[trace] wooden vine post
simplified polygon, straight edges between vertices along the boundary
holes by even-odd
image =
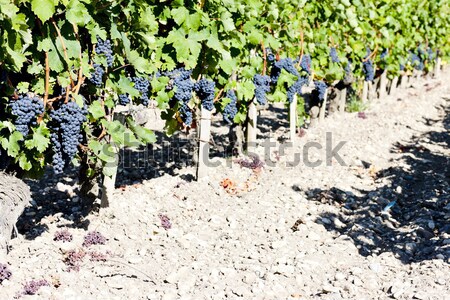
[[[113,159],[109,162],[105,164],[103,172],[102,194],[101,195],[101,208],[109,207],[109,205],[113,197],[115,189],[115,185],[117,174],[118,167],[119,163],[119,157],[117,147],[112,142],[109,151],[113,151]]]
[[[197,165],[197,180],[206,177],[208,174],[209,149],[209,144],[211,133],[211,111],[207,110],[202,105],[201,110],[199,141],[199,145]]]
[[[434,71],[434,77],[436,78],[440,78],[441,66],[441,59],[439,56],[436,61],[436,63]]]
[[[385,69],[381,75],[379,89],[379,97],[380,99],[384,99],[386,97],[387,91],[387,72]]]
[[[406,89],[408,85],[408,77],[406,73],[404,73],[401,77],[401,81],[400,86],[402,89]]]
[[[290,128],[290,140],[293,144],[294,143],[296,134],[297,120],[297,105],[298,101],[297,94],[295,94],[293,98],[291,103],[289,104],[289,108]]]
[[[397,76],[395,76],[392,80],[389,91],[389,95],[391,95],[396,91],[398,83],[399,77]]]
[[[369,83],[368,81],[364,81],[363,84],[362,96],[361,99],[363,103],[367,102],[368,100],[369,87]]]
[[[325,91],[324,98],[320,107],[319,116],[319,123],[322,123],[324,121],[325,117],[327,103],[328,93],[328,87]]]
[[[347,94],[347,89],[345,86],[340,92],[340,96],[338,110],[340,113],[344,113],[345,111],[346,102]]]
[[[248,108],[248,114],[247,135],[247,151],[252,150],[256,147],[257,135],[257,110],[255,102],[255,100],[253,100],[250,104]]]

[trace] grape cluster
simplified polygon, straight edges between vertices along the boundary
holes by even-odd
[[[201,101],[203,107],[209,111],[212,111],[214,107],[214,102],[215,84],[213,81],[205,79],[200,79],[199,81],[194,84],[194,89]]]
[[[385,59],[387,57],[388,53],[388,49],[386,49],[381,53],[380,57],[381,59]]]
[[[370,59],[363,61],[363,69],[365,76],[365,81],[373,81],[374,79],[375,73],[372,60]]]
[[[325,82],[321,81],[315,81],[314,84],[315,84],[315,88],[318,93],[319,100],[324,100],[325,95],[327,87],[327,84]]]
[[[435,54],[431,47],[430,46],[427,50],[428,61],[429,60],[435,59],[434,58],[434,54]]]
[[[53,162],[54,172],[57,174],[61,173],[66,165],[73,159],[77,152],[78,146],[82,139],[81,128],[82,124],[86,121],[87,108],[83,107],[83,109],[74,102],[60,104],[60,107],[54,110],[50,113],[51,121],[49,124],[51,131],[51,138],[53,153]]]
[[[73,240],[73,235],[69,232],[67,228],[60,230],[55,232],[53,240],[55,241],[70,242]]]
[[[287,72],[296,76],[299,76],[299,74],[292,59],[288,58],[284,58],[274,63],[271,70],[270,79],[272,83],[276,83],[278,80],[281,73],[282,69],[285,69]]]
[[[159,217],[161,222],[161,226],[166,230],[170,229],[172,228],[172,224],[168,216],[164,214],[158,214],[158,218]]]
[[[119,104],[122,105],[126,105],[130,102],[130,98],[128,94],[120,94],[119,97]]]
[[[100,232],[96,231],[92,231],[85,235],[83,245],[84,247],[88,247],[92,245],[102,245],[106,244],[106,239]]]
[[[37,116],[44,112],[44,103],[40,98],[36,97],[30,97],[27,95],[21,95],[16,101],[12,101],[11,107],[12,113],[16,118],[14,124],[17,130],[25,136],[29,133],[29,125],[36,125]]]
[[[302,95],[302,87],[308,83],[308,78],[306,77],[299,77],[296,81],[296,82],[289,87],[287,91],[287,99],[289,103],[292,103],[293,99],[296,94],[301,95]]]
[[[104,54],[106,57],[108,67],[111,67],[113,64],[114,57],[113,56],[112,45],[110,40],[108,39],[104,41],[99,37],[97,37],[97,44],[95,50],[96,53],[99,54]]]
[[[266,103],[266,93],[270,91],[270,84],[271,80],[269,76],[265,75],[256,74],[253,78],[253,82],[255,87],[255,97],[257,101],[260,105],[265,105]]]
[[[192,70],[185,70],[184,68],[180,68],[169,72],[165,72],[161,75],[167,76],[171,78],[171,82],[168,83],[171,84],[170,89],[174,87],[176,88],[173,98],[175,102],[180,104],[179,110],[181,118],[186,125],[189,126],[192,124],[193,119],[193,115],[191,110],[188,104],[192,97],[192,93],[194,88],[194,84],[191,79]]]
[[[105,71],[103,68],[100,64],[94,64],[93,67],[94,67],[94,71],[91,75],[90,79],[89,79],[95,86],[100,87],[102,86],[103,78]]]
[[[304,54],[301,61],[300,64],[301,69],[309,74],[311,74],[311,56],[309,54],[305,54],[305,56]]]
[[[23,290],[22,294],[25,295],[35,295],[41,287],[50,285],[47,280],[43,279],[39,280],[32,280],[28,282],[23,286]]]
[[[274,62],[276,57],[275,56],[270,48],[267,47],[265,50],[266,52],[266,57],[269,62]]]
[[[339,57],[338,56],[337,51],[335,47],[331,47],[330,50],[330,55],[332,62],[337,63],[341,62],[340,61]]]
[[[411,62],[415,69],[420,71],[424,69],[424,63],[420,55],[421,55],[419,51],[419,55],[416,54],[410,51],[410,56]],[[418,50],[420,49],[419,47]]]
[[[230,99],[231,101],[224,107],[223,116],[224,121],[229,124],[232,124],[234,118],[237,113],[237,98],[235,93],[234,90],[229,90],[226,95],[226,97]]]
[[[191,126],[193,119],[193,115],[191,110],[187,103],[182,103],[179,109],[180,115],[182,119],[184,124],[187,126]]]
[[[418,56],[423,59],[424,58],[426,57],[426,52],[422,49],[422,45],[419,45],[417,49]]]
[[[149,97],[148,93],[150,85],[149,80],[143,77],[134,77],[130,79],[134,84],[134,88],[139,91],[141,95],[140,99],[141,103],[145,106],[148,106],[149,102]]]

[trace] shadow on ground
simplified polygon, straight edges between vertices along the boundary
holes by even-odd
[[[450,157],[444,154],[450,142],[450,109],[446,107],[441,107],[445,112],[444,118],[440,120],[423,120],[427,124],[431,126],[443,121],[445,131],[431,131],[415,137],[406,144],[396,143],[390,151],[403,154],[398,163],[399,167],[393,167],[377,172],[374,176],[375,182],[391,182],[372,191],[360,191],[362,196],[356,196],[354,193],[333,188],[329,190],[311,190],[307,192],[308,199],[339,206],[340,214],[323,213],[316,221],[323,224],[329,231],[333,231],[340,235],[345,234],[351,238],[363,256],[376,255],[389,251],[404,263],[414,262],[439,258],[450,262]],[[443,151],[430,151],[438,146]]]

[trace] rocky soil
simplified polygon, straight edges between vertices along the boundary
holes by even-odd
[[[189,163],[190,153],[186,139],[166,140],[168,147],[154,146],[140,153],[140,158],[121,170],[115,197],[110,208],[86,214],[77,195],[77,183],[73,176],[57,177],[48,176],[39,182],[32,182],[33,200],[19,222],[19,237],[12,240],[7,262],[13,276],[0,284],[1,299],[18,297],[40,299],[349,299],[448,299],[450,288],[450,152],[449,148],[450,72],[448,68],[439,79],[421,80],[385,99],[373,101],[364,113],[333,114],[320,126],[302,131],[292,148],[285,145],[288,132],[286,111],[276,106],[260,113],[260,143],[270,138],[276,145],[269,150],[260,146],[255,151],[264,164],[263,168],[248,168],[235,158],[213,158],[221,164],[211,170],[210,176],[197,182],[192,180],[195,170]],[[25,282],[43,279],[47,282],[32,296],[23,295]],[[83,237],[95,230],[107,238],[104,244],[87,246]],[[74,237],[69,243],[54,240],[55,233],[64,228]],[[334,158],[327,159],[326,149],[335,147],[341,142],[345,143]],[[226,129],[216,126],[214,135],[216,144],[224,137]],[[162,162],[162,152],[167,150],[171,157]],[[323,160],[316,166],[310,166],[315,160]],[[301,154],[298,162],[294,161],[295,154]]]

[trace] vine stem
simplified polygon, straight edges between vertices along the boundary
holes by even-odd
[[[130,66],[130,64],[125,64],[125,65],[117,67],[110,72],[114,72],[118,70],[119,70],[128,66]]]
[[[75,88],[75,94],[78,94],[85,77],[83,76],[82,69],[83,71],[82,64],[82,51],[80,48],[79,58],[80,62],[80,66],[78,71],[78,75],[77,84]],[[78,30],[75,24],[73,24],[73,27],[76,38],[79,43],[79,39]]]
[[[297,69],[300,65],[303,57],[304,51],[304,34],[303,29],[300,29],[300,57],[298,62],[297,63]]]
[[[66,64],[69,60],[67,52],[67,49],[60,31],[54,19],[52,18],[51,17],[51,21],[57,33],[60,40],[66,62]],[[71,76],[70,75],[70,70],[68,70],[69,74],[70,84],[71,85],[66,88],[66,97],[65,102],[66,104],[69,100],[70,88],[72,88],[75,86]]]
[[[375,47],[374,51],[368,56],[364,59],[363,58],[363,62],[365,62],[372,58],[376,53],[378,49],[378,43]]]
[[[38,124],[42,122],[45,112],[45,108],[47,107],[49,92],[49,80],[50,74],[49,61],[48,52],[45,52],[45,89],[43,101],[44,103],[44,111],[39,117],[37,120]]]
[[[222,94],[224,90],[223,88],[221,89],[220,89],[218,93],[214,99],[213,102],[217,102],[220,97]]]
[[[264,76],[266,75],[267,63],[267,55],[266,50],[264,46],[264,42],[262,41],[261,40],[261,45],[263,53],[263,60],[264,62],[263,67],[263,71],[262,75]]]

